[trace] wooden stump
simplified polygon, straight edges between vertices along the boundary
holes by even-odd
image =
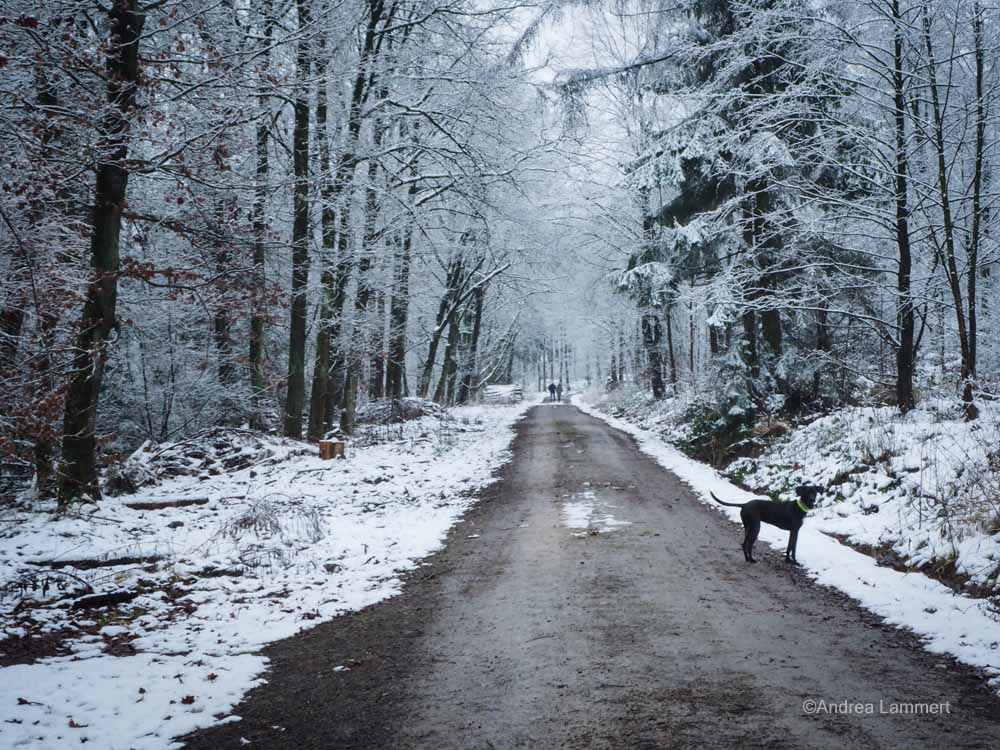
[[[345,449],[347,444],[343,441],[328,441],[324,440],[319,442],[319,455],[322,460],[328,460],[337,458],[346,459]]]

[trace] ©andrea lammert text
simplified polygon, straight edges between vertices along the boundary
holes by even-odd
[[[802,709],[805,714],[816,715],[832,714],[843,715],[936,715],[951,714],[950,702],[931,702],[915,703],[880,700],[876,702],[865,702],[844,700],[840,701],[808,698],[802,702]]]

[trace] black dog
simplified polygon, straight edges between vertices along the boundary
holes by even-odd
[[[752,551],[760,530],[760,524],[764,522],[790,532],[788,544],[785,554],[786,561],[796,563],[796,548],[798,532],[808,511],[814,507],[817,496],[824,488],[814,485],[802,485],[795,489],[799,499],[794,502],[781,502],[766,500],[755,500],[742,504],[726,503],[710,493],[715,500],[724,506],[741,508],[741,518],[745,531],[742,547],[746,561],[752,563],[756,562],[752,555]]]

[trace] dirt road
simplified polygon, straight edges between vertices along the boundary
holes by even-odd
[[[1000,748],[1000,706],[975,674],[917,648],[912,637],[885,626],[838,594],[817,586],[761,545],[761,565],[745,565],[739,547],[740,529],[697,501],[682,483],[637,450],[631,438],[567,405],[534,408],[518,428],[513,459],[479,505],[451,532],[446,548],[409,576],[403,595],[272,646],[269,684],[254,691],[237,711],[245,720],[187,737],[191,750],[249,747],[456,750],[522,748],[616,748],[625,749],[735,747],[788,748]],[[833,710],[857,703],[853,713],[806,713],[806,701],[822,701]],[[910,704],[938,705],[942,715],[891,714]]]

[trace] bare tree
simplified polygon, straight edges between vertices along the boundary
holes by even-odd
[[[96,419],[109,339],[117,325],[116,313],[120,234],[129,176],[127,161],[133,120],[136,116],[137,94],[140,83],[139,46],[145,19],[136,0],[119,0],[110,10],[107,61],[107,110],[100,127],[98,146],[99,159],[94,197],[91,245],[91,271],[73,359],[73,371],[66,398],[58,501],[64,506],[87,496],[96,499],[100,497],[96,461]]]

